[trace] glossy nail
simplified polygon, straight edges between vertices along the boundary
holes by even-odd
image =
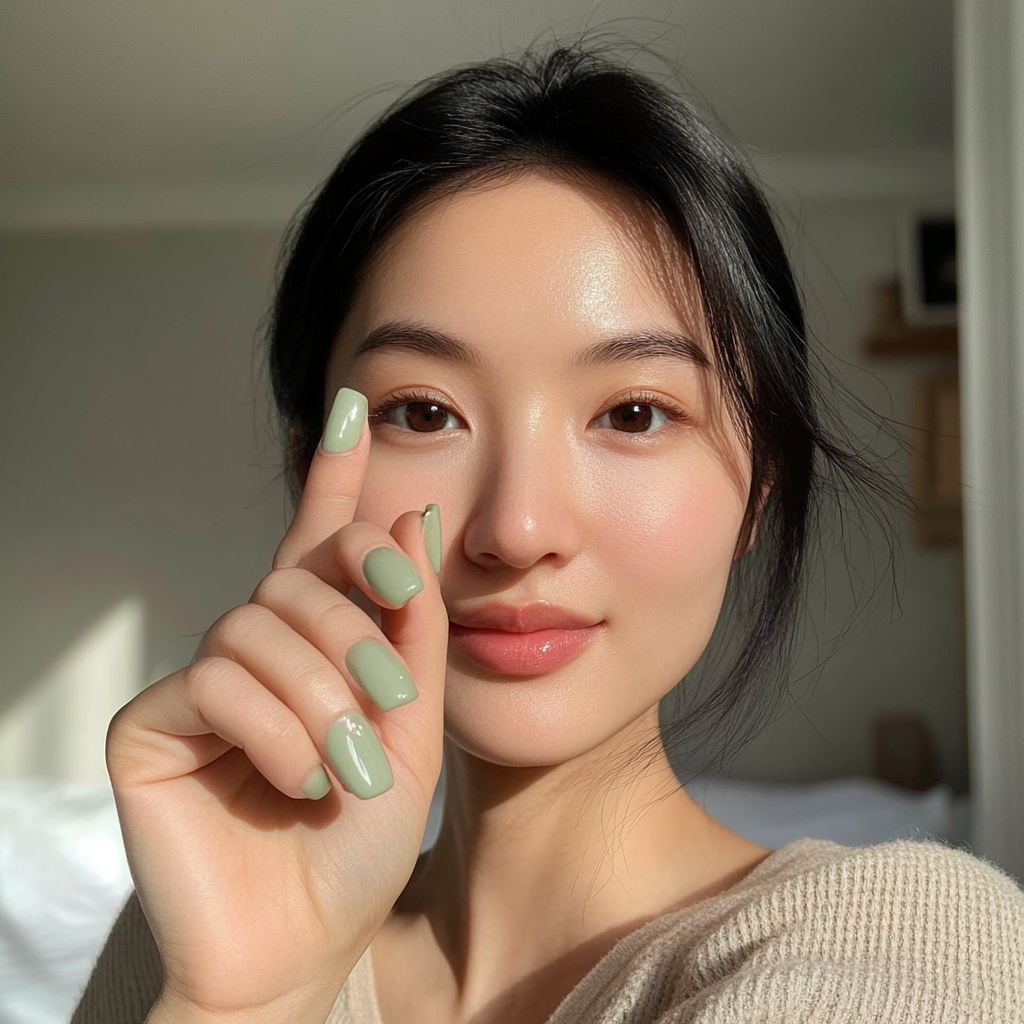
[[[441,562],[441,532],[439,507],[435,502],[427,505],[422,517],[422,525],[425,545],[430,561],[435,573],[440,572]]]
[[[301,790],[304,796],[311,800],[318,800],[327,795],[331,788],[330,780],[322,764],[310,774],[302,785]]]
[[[325,451],[333,453],[348,451],[357,445],[367,413],[367,399],[360,393],[350,388],[341,388],[336,395],[325,428],[322,440],[322,446]]]
[[[372,549],[363,561],[363,571],[368,583],[383,599],[393,606],[400,607],[423,589],[422,579],[413,564],[405,555],[390,547],[384,546]]]
[[[373,730],[366,718],[359,712],[348,712],[331,724],[326,734],[326,749],[334,770],[349,791],[361,799],[371,799],[389,790],[393,784],[393,777],[388,759]]]
[[[410,702],[418,696],[417,690],[408,671],[402,663],[384,644],[372,639],[363,639],[352,645],[344,657],[346,665],[368,696],[383,710],[389,710]]]

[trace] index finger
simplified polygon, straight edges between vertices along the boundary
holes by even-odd
[[[352,523],[365,476],[369,447],[369,433],[366,425],[368,400],[358,391],[343,387],[336,394],[321,441],[314,454],[300,500],[292,521],[274,557],[274,569],[297,564],[305,554],[343,526]]]

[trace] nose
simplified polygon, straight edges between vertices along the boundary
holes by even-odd
[[[487,569],[510,568],[524,570],[544,561],[555,567],[566,564],[580,551],[581,537],[579,475],[568,440],[557,431],[541,427],[516,438],[506,438],[482,454],[476,477],[476,499],[470,509],[464,533],[463,545],[467,559]]]

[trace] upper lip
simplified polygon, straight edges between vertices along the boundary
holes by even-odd
[[[561,607],[544,602],[520,606],[491,604],[449,616],[452,624],[470,628],[491,629],[515,633],[523,633],[546,629],[579,629],[595,625],[601,620]]]

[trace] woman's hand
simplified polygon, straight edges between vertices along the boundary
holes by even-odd
[[[352,519],[363,483],[370,440],[361,395],[343,390],[338,402],[355,402],[347,428],[360,439],[348,452],[316,452],[294,521],[249,603],[228,612],[206,632],[193,663],[148,687],[117,714],[108,733],[107,758],[133,878],[162,957],[165,987],[151,1020],[323,1020],[349,972],[391,909],[414,867],[441,761],[447,618],[417,511],[401,515],[389,531]],[[381,628],[345,594],[354,586],[381,607]]]

